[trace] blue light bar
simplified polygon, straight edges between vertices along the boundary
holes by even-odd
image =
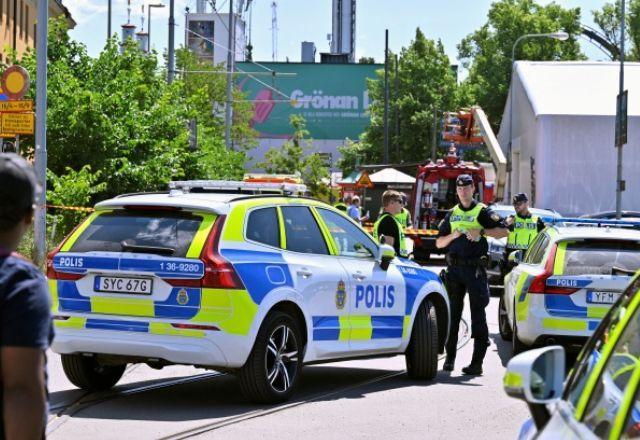
[[[576,218],[572,218],[558,217],[559,218],[554,218],[542,219],[546,223],[567,223],[599,226],[627,227],[640,228],[640,222],[623,220],[609,219]]]

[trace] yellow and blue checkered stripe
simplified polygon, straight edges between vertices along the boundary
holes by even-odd
[[[362,340],[400,338],[403,336],[405,321],[405,316],[374,315],[370,316],[360,315],[349,315],[345,316],[312,316],[313,330],[313,341]]]

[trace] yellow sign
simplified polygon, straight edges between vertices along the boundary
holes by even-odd
[[[356,181],[356,186],[361,187],[373,188],[374,186],[370,178],[368,173],[366,171],[362,171],[362,173],[357,182]]]
[[[28,72],[23,67],[16,65],[12,65],[3,72],[0,82],[2,88],[10,100],[18,100],[22,98],[29,88],[30,82]]]
[[[20,100],[16,101],[0,101],[0,112],[25,112],[33,110],[33,100]]]
[[[25,134],[34,134],[34,122],[35,118],[33,113],[1,113],[1,123],[0,132],[4,133]]]

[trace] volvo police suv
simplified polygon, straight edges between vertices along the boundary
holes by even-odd
[[[433,379],[437,372],[437,353],[442,353],[448,331],[449,311],[447,292],[438,276],[408,260],[394,258],[389,246],[379,245],[355,223],[332,207],[313,199],[268,193],[271,189],[290,194],[299,185],[211,181],[172,182],[168,193],[125,195],[99,203],[94,211],[49,257],[47,269],[56,331],[53,350],[61,355],[65,373],[71,382],[84,390],[106,389],[116,384],[128,363],[146,363],[156,368],[172,364],[184,364],[236,373],[245,396],[256,402],[276,402],[288,399],[297,385],[302,365],[351,358],[405,354],[408,373],[412,378]]]
[[[526,252],[518,251],[511,254],[509,260],[517,265],[505,278],[505,288],[499,304],[499,329],[503,339],[512,341],[514,354],[536,345],[562,344],[568,346],[581,346],[593,332],[610,307],[615,302],[630,280],[630,275],[640,268],[640,231],[621,227],[610,227],[598,222],[603,227],[587,226],[548,227],[539,234]],[[624,226],[626,222],[614,222],[612,226]],[[566,224],[572,219],[557,219]]]

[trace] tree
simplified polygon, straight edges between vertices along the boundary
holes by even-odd
[[[499,127],[511,80],[511,60],[512,48],[518,37],[530,33],[545,33],[563,30],[572,36],[564,42],[549,38],[528,39],[519,43],[515,53],[515,60],[571,60],[584,59],[574,35],[580,35],[580,8],[566,9],[554,2],[542,7],[533,0],[500,0],[493,3],[488,14],[488,21],[482,27],[466,37],[458,46],[459,56],[463,66],[469,70],[469,75],[465,81],[475,99],[476,103],[484,109],[495,128]]]
[[[329,194],[329,188],[321,180],[329,177],[328,169],[322,158],[315,153],[305,155],[305,151],[312,149],[312,140],[308,138],[309,132],[306,128],[306,120],[301,115],[290,115],[290,121],[293,131],[292,137],[279,148],[271,148],[265,155],[265,161],[257,165],[268,173],[279,174],[298,174],[306,185],[310,194],[315,197],[326,198]]]
[[[358,63],[361,64],[375,64],[375,60],[374,57],[369,57],[363,56],[359,58]]]
[[[614,3],[607,3],[599,10],[592,11],[594,21],[606,40],[620,52],[620,30],[621,2],[618,0]],[[627,5],[626,16],[626,32],[625,45],[626,49],[625,58],[631,61],[640,61],[640,0],[630,0]],[[618,60],[619,56],[613,55],[611,59]]]
[[[391,162],[425,161],[430,155],[434,125],[434,110],[449,110],[456,107],[456,79],[449,60],[440,41],[435,42],[426,38],[418,27],[414,39],[408,47],[402,49],[399,55],[398,76],[398,90],[395,90],[395,57],[390,53],[389,132],[389,157]],[[363,163],[379,163],[383,160],[384,116],[384,70],[378,70],[376,79],[368,80],[367,85],[372,103],[369,109],[371,116],[371,123],[361,138],[358,154]],[[356,164],[352,162],[342,162],[349,170]]]

